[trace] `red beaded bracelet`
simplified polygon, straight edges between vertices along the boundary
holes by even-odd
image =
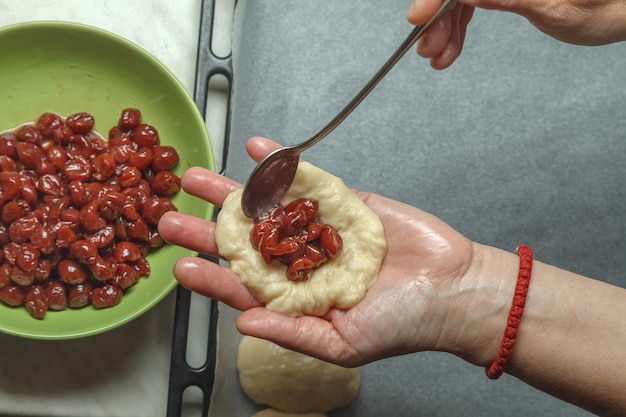
[[[531,249],[525,245],[520,245],[516,250],[520,260],[518,277],[515,292],[507,321],[507,325],[505,329],[504,336],[501,342],[496,359],[486,371],[487,377],[491,379],[497,379],[501,376],[508,365],[515,343],[524,308],[530,280],[533,260],[533,254]]]

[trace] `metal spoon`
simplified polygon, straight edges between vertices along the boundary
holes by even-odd
[[[440,8],[434,17],[424,25],[415,27],[407,38],[373,77],[351,101],[321,130],[311,138],[297,145],[281,148],[267,155],[256,167],[251,174],[244,188],[242,198],[242,210],[247,217],[258,218],[278,203],[290,186],[296,173],[300,154],[320,141],[335,129],[365,98],[400,59],[424,33],[435,22],[447,11],[454,6],[456,0],[443,0]]]

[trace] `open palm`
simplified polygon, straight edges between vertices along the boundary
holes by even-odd
[[[459,283],[466,274],[473,261],[473,243],[437,218],[405,204],[373,194],[356,191],[357,195],[377,214],[384,226],[387,243],[387,252],[380,269],[378,277],[361,302],[349,310],[332,309],[323,317],[302,316],[294,318],[267,310],[248,290],[231,270],[200,258],[184,258],[178,261],[174,270],[175,276],[183,286],[209,297],[217,299],[243,311],[237,322],[237,327],[242,333],[271,340],[290,349],[300,351],[319,358],[347,366],[358,366],[384,357],[417,351],[438,348],[445,324],[449,297],[456,297]],[[171,211],[160,220],[159,231],[166,241],[203,253],[217,255],[213,223]],[[227,194],[242,185],[222,176],[200,168],[192,168],[183,175],[183,187],[189,193],[220,206]],[[256,138],[248,143],[248,152],[256,161],[278,146],[266,139]],[[448,297],[445,303],[437,302]]]

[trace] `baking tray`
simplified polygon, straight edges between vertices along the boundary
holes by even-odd
[[[211,393],[213,389],[217,352],[218,302],[214,300],[210,301],[209,315],[206,319],[208,328],[206,344],[206,360],[201,366],[191,366],[187,359],[187,348],[189,337],[189,328],[191,309],[191,291],[179,285],[176,289],[176,298],[168,390],[167,417],[180,417],[183,409],[184,393],[186,389],[193,386],[199,389],[202,397],[201,416],[207,416],[209,408]],[[214,23],[216,0],[203,0],[201,4],[201,11],[197,60],[196,77],[194,89],[194,100],[200,112],[206,119],[209,88],[209,83],[212,77],[219,75],[225,77],[229,89],[227,105],[228,109],[224,123],[224,149],[222,169],[226,168],[226,164],[230,126],[230,86],[232,86],[232,56],[219,57],[213,51],[211,47],[214,30]],[[212,262],[220,262],[216,259],[202,254],[200,256]],[[214,219],[217,214],[218,208],[214,212]]]
[[[585,48],[562,44],[538,32],[519,16],[476,10],[462,59],[447,71],[431,72],[427,62],[409,53],[359,107],[328,139],[304,155],[305,159],[344,179],[348,186],[389,196],[433,213],[475,241],[512,251],[521,243],[529,244],[541,261],[626,287],[622,207],[626,192],[621,183],[626,175],[623,113],[626,101],[625,45]],[[406,5],[393,0],[347,0],[340,2],[271,1],[238,0],[232,54],[225,62],[208,56],[216,68],[225,67],[233,84],[225,175],[243,183],[254,166],[245,151],[245,140],[261,134],[289,145],[307,137],[334,116],[383,63],[411,29],[405,22]],[[498,381],[487,380],[483,370],[444,353],[428,352],[382,360],[362,367],[362,384],[357,398],[348,406],[328,414],[333,417],[360,416],[433,417],[501,415],[586,416],[590,414],[539,391],[506,374]],[[172,387],[201,386],[209,416],[250,416],[260,408],[245,397],[239,385],[234,361],[240,336],[234,326],[239,313],[219,303],[211,312],[209,350],[206,367],[191,369],[173,357]],[[184,336],[186,292],[180,288],[174,345]],[[184,358],[184,345],[177,350]]]

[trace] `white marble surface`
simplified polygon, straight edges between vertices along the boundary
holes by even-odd
[[[173,318],[174,294],[170,294],[163,302],[135,321],[107,333],[89,338],[69,341],[42,341],[23,339],[0,334],[0,415],[93,416],[152,416],[165,415]],[[40,20],[60,20],[92,25],[115,33],[141,46],[155,56],[177,76],[189,92],[193,93],[201,0],[162,1],[158,0],[27,0],[19,2],[12,0],[0,0],[0,27],[21,22]],[[193,409],[195,404],[189,404],[188,408]]]
[[[30,21],[47,20],[59,20],[86,24],[113,32],[141,46],[155,56],[171,70],[190,91],[193,89],[200,8],[200,0],[179,0],[175,2],[152,0],[129,1],[125,0],[30,0],[19,2],[11,0],[0,0],[0,26]]]

